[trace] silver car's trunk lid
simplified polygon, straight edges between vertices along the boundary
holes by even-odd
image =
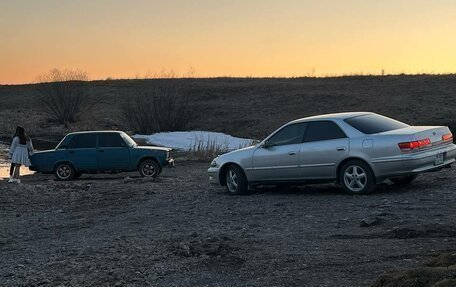
[[[431,141],[431,145],[434,146],[442,144],[449,144],[453,141],[449,141],[443,142],[443,136],[451,133],[448,127],[444,126],[410,126],[405,128],[384,132],[379,134],[386,135],[411,136],[416,141],[425,139],[429,138]]]

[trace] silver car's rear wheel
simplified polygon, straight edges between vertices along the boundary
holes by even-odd
[[[374,190],[375,186],[375,178],[373,173],[369,166],[364,162],[360,160],[351,160],[344,164],[341,170],[340,177],[340,181],[344,190],[348,193],[356,194],[363,193],[368,193]]]
[[[346,170],[344,174],[344,180],[345,184],[350,190],[354,192],[358,192],[364,188],[366,186],[367,182],[367,177],[366,173],[362,168],[362,167],[355,165],[350,165]]]
[[[242,194],[246,193],[248,189],[248,185],[246,177],[243,171],[240,167],[235,165],[230,165],[232,166],[227,167],[225,175],[226,185],[226,187],[229,193],[233,195]]]

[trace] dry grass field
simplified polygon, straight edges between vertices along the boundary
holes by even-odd
[[[362,76],[327,78],[297,78],[293,79],[271,78],[265,79],[245,78],[143,80],[118,80],[89,82],[89,96],[102,101],[94,110],[87,113],[80,122],[72,125],[66,130],[60,126],[48,121],[41,111],[37,102],[37,85],[0,86],[0,136],[9,136],[17,123],[27,127],[32,135],[40,137],[60,137],[70,130],[106,129],[116,123],[122,130],[131,130],[120,110],[125,98],[150,91],[154,88],[172,86],[185,96],[193,117],[189,125],[189,129],[225,132],[235,136],[251,138],[262,138],[287,121],[316,114],[349,111],[368,111],[377,112],[412,124],[427,125],[449,125],[454,130],[456,126],[456,75],[438,76],[424,75],[420,76]]]

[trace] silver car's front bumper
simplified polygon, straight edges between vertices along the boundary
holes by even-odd
[[[208,169],[209,183],[212,184],[220,184],[219,179],[219,172],[220,168],[218,167],[211,167]]]
[[[430,171],[437,170],[450,165],[456,161],[456,145],[453,144],[445,147],[408,154],[404,154],[399,157],[396,157],[388,159],[383,159],[382,161],[372,162],[375,173],[377,177],[388,177],[420,173]],[[437,154],[444,154],[443,162],[436,163]]]

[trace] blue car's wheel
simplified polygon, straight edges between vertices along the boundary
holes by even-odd
[[[75,171],[73,167],[70,163],[60,163],[56,165],[54,172],[55,175],[58,180],[69,180],[73,179],[75,175]]]
[[[147,160],[143,160],[139,166],[139,172],[142,177],[151,177],[155,178],[160,172],[160,170],[159,166],[156,161],[155,161],[151,159],[145,159]]]

